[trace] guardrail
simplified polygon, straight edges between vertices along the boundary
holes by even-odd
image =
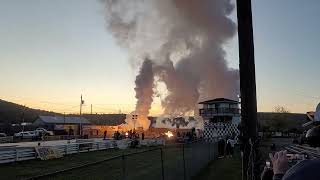
[[[50,146],[56,149],[63,155],[73,154],[78,153],[94,151],[101,150],[116,148],[124,149],[128,147],[130,145],[131,141],[132,140],[126,139],[125,140],[121,140],[117,141],[113,140],[106,141],[92,142],[85,142],[91,140],[77,140],[80,142],[60,145]],[[39,158],[36,152],[34,147],[3,147],[0,151],[0,164],[6,163],[26,160],[35,159]],[[162,139],[153,140],[149,139],[151,140],[146,140],[139,142],[143,145],[147,146],[164,145],[164,140]]]

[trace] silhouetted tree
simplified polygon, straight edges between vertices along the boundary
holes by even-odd
[[[289,121],[288,120],[288,115],[290,112],[289,110],[282,106],[276,106],[270,122],[269,123],[270,129],[275,131],[279,131],[282,132],[288,130]]]

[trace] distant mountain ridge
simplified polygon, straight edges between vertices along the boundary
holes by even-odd
[[[25,107],[21,105],[3,100],[0,99],[0,125],[11,124],[20,124],[22,121],[23,116],[25,121],[26,122],[33,123],[40,115],[45,116],[63,116],[63,114],[59,113],[36,109]],[[82,116],[86,118],[91,122],[94,124],[101,125],[111,125],[113,126],[125,123],[126,114],[83,114]],[[80,116],[77,114],[69,114],[65,116]]]
[[[287,128],[290,129],[295,128],[299,129],[303,129],[301,125],[307,122],[308,122],[307,116],[306,114],[298,113],[285,113],[286,119],[287,119],[289,123]],[[261,126],[269,125],[267,124],[276,116],[278,116],[282,114],[283,113],[269,112],[258,112],[258,122],[261,128]]]
[[[30,122],[30,123],[34,122],[39,115],[46,115],[50,116],[57,115],[61,115],[61,114],[38,109],[34,109],[27,107],[23,107],[25,106],[21,105],[3,100],[0,99],[0,123],[3,124],[8,124],[21,123],[22,121],[23,116],[25,121],[26,122]]]

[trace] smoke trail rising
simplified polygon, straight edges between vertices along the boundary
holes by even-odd
[[[234,4],[229,0],[136,0],[132,1],[124,0],[104,0],[105,14],[107,24],[107,28],[113,35],[118,44],[129,52],[132,64],[140,64],[145,65],[145,57],[149,57],[153,69],[152,73],[153,77],[149,78],[150,74],[141,72],[136,79],[144,79],[137,84],[136,91],[137,104],[136,111],[145,115],[151,107],[154,92],[150,90],[152,79],[154,82],[154,76],[159,77],[158,81],[164,82],[167,88],[168,92],[162,102],[164,113],[172,116],[179,115],[184,115],[194,111],[199,100],[209,99],[219,97],[235,99],[239,91],[239,85],[238,70],[232,69],[228,67],[223,46],[227,42],[234,36],[236,29],[236,24],[228,17],[234,8]],[[146,90],[140,89],[144,87],[148,88]],[[149,93],[140,93],[145,91]]]

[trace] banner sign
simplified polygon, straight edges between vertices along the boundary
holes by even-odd
[[[63,157],[62,153],[60,153],[57,149],[53,147],[41,146],[36,146],[35,149],[37,153],[38,157],[40,157],[41,160],[47,160],[52,159],[59,158]]]
[[[88,151],[93,148],[93,143],[82,143],[84,144],[79,144],[79,151],[82,151],[87,150]]]

